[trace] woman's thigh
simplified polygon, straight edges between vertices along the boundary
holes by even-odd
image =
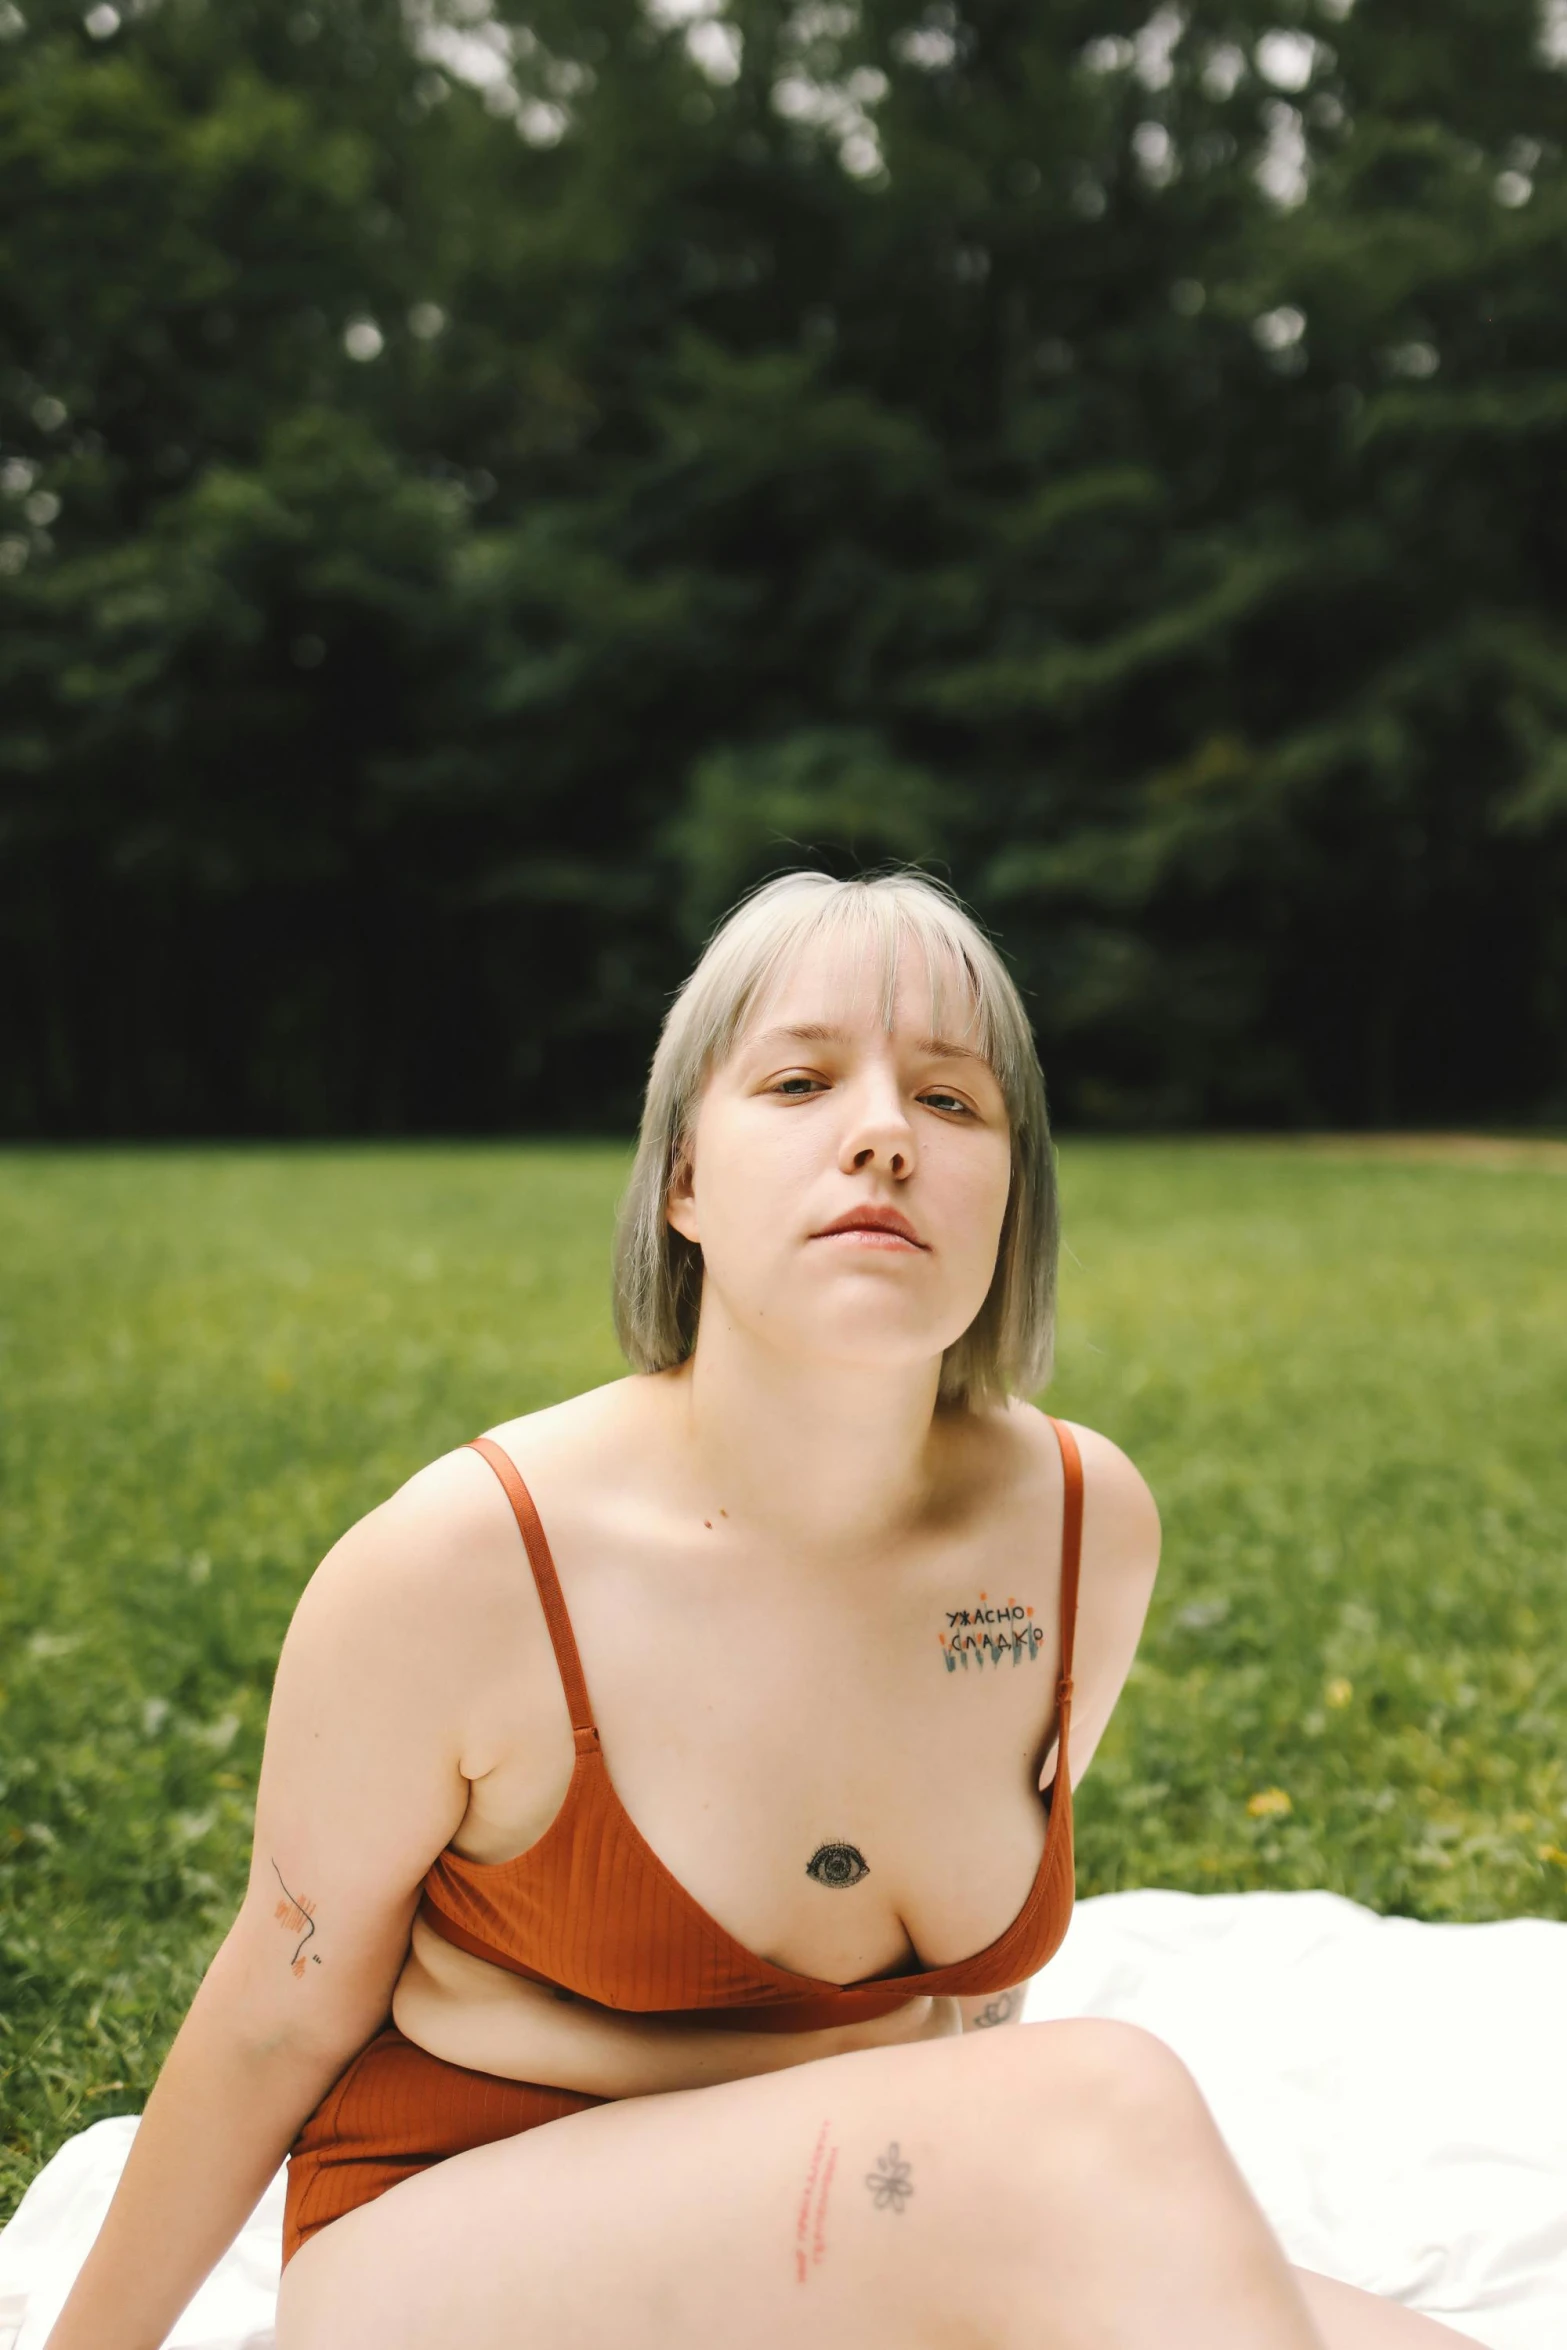
[[[1294,2273],[1327,2350],[1462,2350],[1477,2339],[1379,2296],[1317,2272],[1296,2267]]]
[[[1097,2081],[1113,2106],[1130,2068],[1159,2074],[1168,2051],[1129,2027],[1068,2020],[897,2048],[859,2051],[748,2080],[614,2102],[451,2157],[329,2224],[300,2248],[285,2270],[277,2315],[280,2350],[695,2350],[743,2340],[750,2350],[979,2350],[979,2346],[1049,2343],[1047,2277],[1070,2266],[1076,2222],[1068,2187],[1091,2132]]]

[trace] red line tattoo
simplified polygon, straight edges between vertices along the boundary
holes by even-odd
[[[794,2250],[796,2282],[806,2283],[810,2267],[820,2265],[826,2251],[825,2220],[829,2194],[839,2149],[836,2144],[829,2145],[830,2120],[824,2120],[819,2131],[797,2209]]]

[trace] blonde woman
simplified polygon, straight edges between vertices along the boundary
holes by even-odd
[[[1143,1478],[1111,1442],[1032,1406],[1050,1362],[1057,1211],[1043,1090],[1025,1012],[997,954],[950,894],[915,872],[845,882],[798,872],[760,889],[719,929],[664,1024],[618,1240],[616,1314],[631,1373],[437,1459],[341,1539],[305,1590],[281,1651],[260,1781],[251,1885],[156,2082],[112,2207],[49,2350],[153,2350],[290,2154],[277,2350],[1089,2350],[1441,2350],[1450,2330],[1287,2264],[1182,2062],[1152,2034],[1100,2020],[1020,2024],[1024,1982],[1059,1944],[1072,1908],[1071,1800],[1131,1666],[1155,1577],[1159,1523]]]

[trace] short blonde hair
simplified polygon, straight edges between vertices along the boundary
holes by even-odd
[[[689,1148],[700,1096],[710,1072],[726,1058],[762,992],[789,960],[822,940],[847,936],[881,975],[881,1019],[890,1031],[894,1015],[899,952],[909,941],[923,949],[938,1034],[950,974],[960,971],[982,1050],[1001,1087],[1011,1131],[1011,1182],[990,1289],[972,1324],[944,1351],[938,1396],[943,1403],[972,1404],[1036,1390],[1049,1378],[1053,1350],[1059,1206],[1044,1084],[1025,1007],[1001,957],[953,892],[916,868],[899,868],[842,881],[820,871],[789,872],[758,887],[721,921],[666,1016],[652,1062],[634,1165],[618,1213],[614,1274],[614,1322],[623,1353],[638,1372],[664,1371],[687,1359],[695,1346],[701,1291],[701,1250],[671,1227],[666,1212],[671,1183]]]

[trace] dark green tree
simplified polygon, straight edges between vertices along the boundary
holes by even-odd
[[[167,0],[137,8],[0,5],[0,1117],[12,1132],[458,1129],[626,1121],[657,1020],[705,928],[741,888],[784,863],[920,858],[949,875],[996,927],[1026,981],[1059,1108],[1091,1121],[1388,1122],[1562,1115],[1567,1104],[1567,661],[1563,660],[1567,22],[1522,0],[1158,7],[781,0],[418,0]]]

